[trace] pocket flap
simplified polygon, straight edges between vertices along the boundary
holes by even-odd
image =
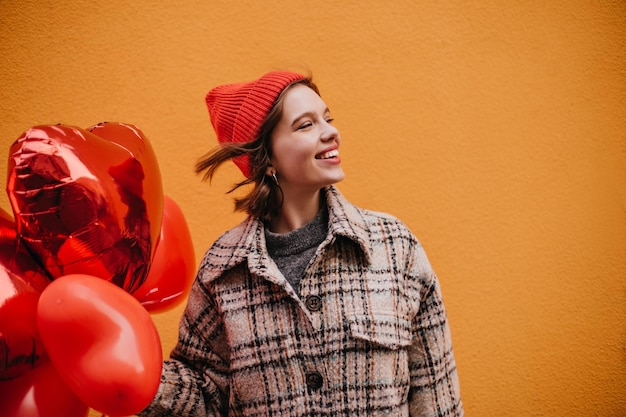
[[[349,318],[351,335],[355,338],[365,340],[392,349],[396,350],[404,346],[410,345],[412,340],[410,321],[398,317],[392,314],[386,314],[376,313],[371,315],[356,315]]]

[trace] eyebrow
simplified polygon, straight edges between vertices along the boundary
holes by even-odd
[[[316,113],[312,111],[307,111],[298,116],[294,118],[291,124],[292,127],[297,124],[298,121],[303,118],[307,117],[311,117],[315,116]],[[323,112],[323,114],[329,114],[331,110],[327,107],[326,107]]]

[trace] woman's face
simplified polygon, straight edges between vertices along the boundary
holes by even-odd
[[[295,193],[309,191],[314,192],[325,186],[341,181],[345,175],[340,165],[339,148],[341,140],[339,132],[332,124],[329,110],[323,100],[311,89],[305,85],[297,84],[285,92],[283,99],[282,117],[271,134],[272,154],[271,163],[276,170],[279,183],[286,197]]]

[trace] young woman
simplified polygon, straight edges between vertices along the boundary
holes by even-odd
[[[344,178],[339,151],[342,139],[312,79],[296,73],[275,70],[252,82],[218,86],[208,93],[206,101],[220,147],[199,162],[196,170],[210,180],[221,163],[233,159],[246,178],[234,187],[251,186],[248,195],[236,200],[236,209],[249,213],[243,223],[221,235],[208,251],[201,264],[181,324],[178,344],[164,365],[161,384],[154,400],[141,416],[463,416],[457,373],[447,319],[436,277],[418,240],[402,222],[387,214],[368,211],[351,205],[333,185]]]

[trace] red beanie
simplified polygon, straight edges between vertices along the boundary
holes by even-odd
[[[212,124],[220,144],[233,143],[245,143],[253,141],[258,135],[261,125],[278,97],[285,87],[293,82],[306,78],[301,74],[285,71],[274,71],[266,74],[257,80],[249,82],[223,85],[214,88],[205,96]],[[233,161],[248,179],[251,174],[249,155],[243,155],[233,159]]]

